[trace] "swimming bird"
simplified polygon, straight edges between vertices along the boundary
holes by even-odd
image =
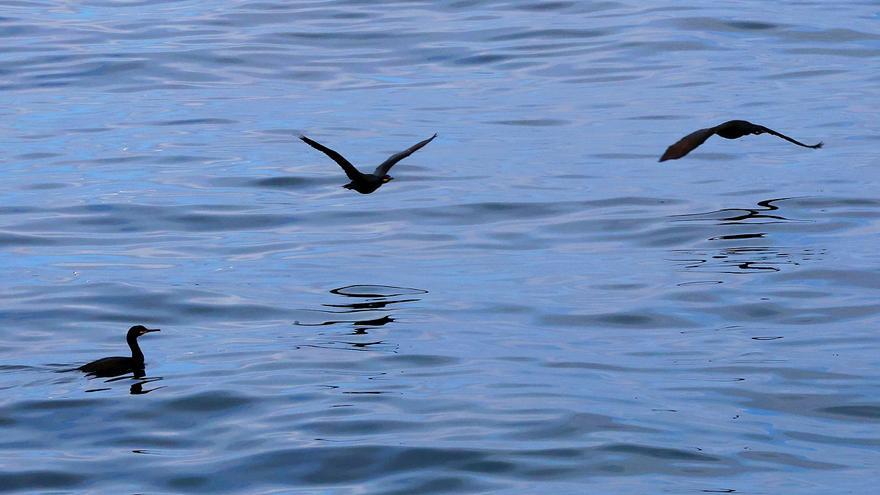
[[[95,377],[113,377],[133,372],[137,375],[143,376],[144,365],[144,356],[138,344],[137,338],[147,333],[160,331],[160,329],[149,329],[141,325],[131,326],[127,333],[126,340],[131,350],[131,357],[107,357],[96,360],[75,369]]]
[[[752,134],[756,135],[766,133],[779,137],[797,145],[808,148],[817,149],[823,146],[823,142],[813,145],[808,145],[766,127],[741,120],[730,120],[714,127],[701,129],[689,134],[667,148],[665,152],[659,160],[661,162],[672,159],[678,159],[683,157],[706,141],[710,137],[715,134],[727,139],[735,139]]]
[[[364,194],[372,193],[382,185],[394,179],[387,173],[397,163],[423,147],[437,137],[436,132],[433,136],[416,144],[405,150],[392,155],[381,164],[370,174],[365,174],[360,171],[339,153],[316,142],[303,135],[299,138],[312,147],[324,153],[338,164],[344,171],[351,181],[342,187]]]

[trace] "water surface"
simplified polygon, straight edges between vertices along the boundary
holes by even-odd
[[[866,493],[880,467],[878,343],[880,279],[877,133],[878,8],[867,2],[743,2],[709,5],[702,2],[434,1],[373,2],[316,0],[308,2],[0,1],[0,140],[4,179],[0,188],[0,295],[0,491],[14,493],[730,493]],[[395,180],[368,197],[340,188],[347,180],[335,164],[295,138],[303,132],[368,168],[436,131],[441,137],[392,169]],[[682,161],[656,163],[664,148],[693,129],[741,117],[827,148],[812,152],[767,136],[710,140]],[[125,353],[123,334],[134,323],[163,328],[142,338],[147,377],[107,381],[62,371],[100,357]]]

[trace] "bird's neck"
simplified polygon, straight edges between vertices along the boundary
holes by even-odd
[[[136,337],[126,339],[131,350],[132,356],[133,361],[141,363],[145,362],[144,361],[144,356],[138,344]]]

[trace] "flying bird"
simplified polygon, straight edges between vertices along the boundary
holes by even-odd
[[[706,141],[710,137],[715,134],[727,139],[735,139],[752,134],[756,135],[766,133],[779,137],[800,146],[815,149],[822,148],[823,142],[813,145],[805,144],[771,129],[742,120],[730,120],[714,127],[701,129],[689,134],[667,148],[665,152],[659,160],[661,162],[672,159],[678,159],[683,157]]]
[[[372,193],[382,185],[394,179],[387,173],[397,163],[423,147],[433,140],[437,136],[436,132],[433,136],[416,144],[405,150],[392,155],[376,168],[372,173],[366,174],[361,172],[339,153],[312,140],[305,136],[300,136],[300,139],[312,147],[324,153],[338,164],[345,172],[351,182],[341,187],[354,190],[362,194]]]
[[[113,377],[132,372],[137,376],[143,376],[145,364],[144,360],[144,356],[137,342],[137,338],[147,333],[161,331],[158,329],[149,329],[141,325],[137,325],[130,328],[127,333],[126,339],[131,351],[131,357],[107,357],[96,360],[75,369],[95,377]]]

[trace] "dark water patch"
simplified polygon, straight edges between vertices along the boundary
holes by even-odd
[[[176,215],[169,215],[166,219],[173,223],[181,224],[188,230],[200,232],[253,229],[267,229],[290,224],[296,222],[293,218],[285,215],[251,214],[222,215],[207,213],[187,213]]]
[[[59,413],[62,411],[66,411],[101,407],[102,401],[85,399],[67,399],[63,400],[35,400],[19,402],[16,406],[20,411],[34,412]]]
[[[856,418],[876,421],[880,421],[880,405],[850,405],[848,406],[835,406],[819,409],[820,412],[851,418]]]
[[[749,20],[737,21],[723,20],[710,17],[683,17],[670,21],[679,29],[713,32],[773,31],[778,31],[788,26],[784,24],[769,23],[761,21],[753,21]]]
[[[16,156],[15,159],[28,160],[40,160],[62,156],[65,156],[61,153],[45,152],[36,152],[32,153],[27,153]]]
[[[32,184],[26,187],[26,189],[35,190],[45,190],[62,189],[68,187],[68,184],[56,183],[40,183],[36,184]]]
[[[237,467],[256,474],[263,482],[287,484],[292,479],[311,484],[325,485],[368,481],[373,478],[373,473],[382,472],[387,476],[403,472],[410,472],[431,467],[436,471],[476,471],[472,469],[490,457],[485,454],[462,449],[422,448],[401,448],[370,446],[358,446],[349,448],[332,447],[282,450],[272,452],[268,455],[249,456],[234,463]],[[340,465],[348,466],[343,470],[330,467]]]
[[[861,270],[835,269],[806,269],[779,277],[783,281],[795,281],[821,283],[824,287],[834,286],[855,287],[867,289],[880,289],[880,272],[871,268]]]
[[[328,179],[313,178],[301,177],[276,177],[251,181],[248,184],[258,187],[279,188],[295,188],[321,184],[326,184],[332,182]]]
[[[803,382],[807,383],[825,380],[843,382],[860,378],[860,376],[852,373],[815,371],[802,369],[795,367],[790,368],[768,365],[758,366],[710,366],[702,367],[700,371],[729,375],[770,375],[791,382]]]
[[[48,246],[58,244],[59,240],[43,236],[31,235],[25,235],[13,234],[5,232],[0,232],[0,246]]]
[[[57,232],[70,231],[83,231],[78,227],[87,226],[89,230],[109,233],[120,232],[120,227],[125,226],[123,233],[172,231],[187,232],[216,232],[241,229],[251,230],[268,229],[296,223],[298,219],[292,215],[257,213],[247,212],[250,208],[239,206],[217,205],[188,206],[184,207],[122,203],[105,203],[55,209],[47,209],[41,219],[17,225],[16,229],[22,232],[40,232],[53,227]],[[27,242],[27,238],[22,238],[18,242]]]
[[[623,453],[659,459],[670,460],[705,462],[717,462],[722,459],[695,451],[689,451],[678,449],[627,444],[616,444],[603,447],[603,450],[616,453]]]
[[[726,23],[728,25],[735,28],[747,30],[763,30],[776,29],[782,25],[776,24],[763,22],[753,21],[731,21]]]
[[[68,490],[72,488],[79,487],[86,483],[88,477],[68,471],[30,470],[26,471],[7,471],[0,473],[0,485],[3,491],[24,490],[30,491],[35,490],[49,490],[53,489]]]
[[[200,155],[163,155],[155,159],[156,164],[173,164],[196,163],[205,163],[218,160],[219,158]]]
[[[670,120],[680,120],[684,119],[680,116],[672,115],[642,115],[644,116],[630,117],[629,120],[665,121]]]
[[[764,79],[773,80],[799,79],[814,78],[824,78],[827,76],[831,76],[843,73],[844,71],[828,69],[814,69],[816,70],[789,71],[771,74],[764,76]]]
[[[802,456],[798,456],[784,453],[752,450],[740,453],[739,456],[751,462],[763,463],[790,468],[817,470],[843,469],[847,466],[837,463],[812,461]]]
[[[880,447],[880,437],[873,438],[859,437],[844,437],[822,434],[811,433],[796,431],[783,431],[786,436],[795,440],[799,440],[811,443],[823,444],[835,446],[840,445],[862,446],[875,448]]]
[[[482,54],[480,55],[473,55],[456,59],[451,63],[461,66],[478,66],[496,64],[502,62],[506,62],[512,59],[513,57],[509,55],[499,54]]]
[[[256,179],[247,177],[217,177],[208,179],[210,185],[225,187],[250,187],[276,189],[299,189],[336,184],[341,184],[345,178],[333,177],[285,176]]]
[[[60,287],[55,291],[40,291],[34,295],[25,292],[8,295],[20,302],[15,308],[4,313],[8,318],[34,322],[48,321],[95,322],[116,322],[127,323],[138,321],[145,324],[150,323],[197,321],[207,322],[224,320],[243,321],[269,321],[293,317],[299,314],[291,307],[270,305],[238,298],[232,298],[222,293],[203,290],[166,288],[162,290],[145,290],[140,287],[119,283],[92,283],[87,291],[77,292],[68,287]],[[162,335],[175,331],[167,328]]]
[[[492,124],[515,126],[534,126],[538,127],[553,126],[560,126],[570,124],[567,121],[558,119],[525,119],[521,120],[514,120],[496,121],[488,122]]]
[[[306,423],[301,425],[303,430],[315,434],[332,434],[333,436],[350,435],[357,435],[381,433],[390,433],[402,431],[411,431],[419,428],[419,422],[392,421],[388,420],[381,421],[349,420],[342,421],[325,421]]]
[[[648,311],[631,312],[587,314],[551,315],[542,316],[539,320],[542,324],[553,326],[593,327],[598,328],[640,328],[644,329],[665,328],[694,328],[697,324],[684,318],[668,315],[659,314]]]
[[[213,413],[217,414],[232,410],[240,411],[248,405],[254,402],[254,400],[243,395],[224,391],[216,391],[212,392],[205,392],[175,399],[166,400],[164,406],[166,409],[175,411],[177,414],[184,413],[193,413],[206,414]]]
[[[219,125],[234,124],[238,123],[237,121],[228,119],[218,118],[198,118],[194,119],[186,119],[176,120],[156,121],[147,123],[147,125],[164,126],[171,126],[175,127],[199,125]]]
[[[539,30],[530,30],[507,34],[494,36],[488,39],[491,41],[514,41],[526,39],[549,39],[553,40],[568,39],[579,39],[599,37],[608,34],[602,30],[578,29],[541,29]]]
[[[849,28],[833,28],[829,29],[796,29],[786,30],[783,34],[782,38],[787,41],[813,41],[831,44],[841,44],[860,41],[871,41],[880,40],[880,34],[872,32],[867,32]]]
[[[561,1],[546,1],[542,2],[535,2],[517,6],[517,8],[521,10],[541,12],[546,11],[552,11],[568,9],[576,5],[575,2]]]
[[[854,402],[854,397],[848,394],[838,393],[819,393],[815,392],[797,393],[789,393],[777,391],[766,392],[754,390],[715,389],[713,392],[731,397],[741,401],[743,406],[756,410],[798,416],[805,416],[854,422],[874,421],[877,417],[876,406],[868,404],[864,405],[840,405],[850,402]]]
[[[528,441],[537,441],[554,438],[570,440],[581,438],[586,439],[589,435],[605,431],[621,431],[643,433],[654,431],[651,429],[622,423],[612,417],[587,413],[575,413],[562,415],[552,418],[544,418],[540,420],[531,420],[517,421],[511,424],[511,438]]]
[[[829,56],[853,58],[859,59],[870,58],[874,58],[880,56],[880,50],[871,48],[834,48],[813,47],[809,48],[793,48],[785,50],[785,52],[794,55]]]
[[[443,367],[456,365],[459,361],[457,358],[453,357],[437,355],[417,355],[412,354],[408,355],[388,356],[381,358],[381,362],[392,367],[399,367],[399,366],[424,368],[427,367]]]
[[[599,153],[590,155],[590,156],[601,159],[618,159],[622,160],[637,159],[639,160],[644,159],[649,159],[656,158],[654,154],[650,154],[644,153],[640,154],[632,153]]]

